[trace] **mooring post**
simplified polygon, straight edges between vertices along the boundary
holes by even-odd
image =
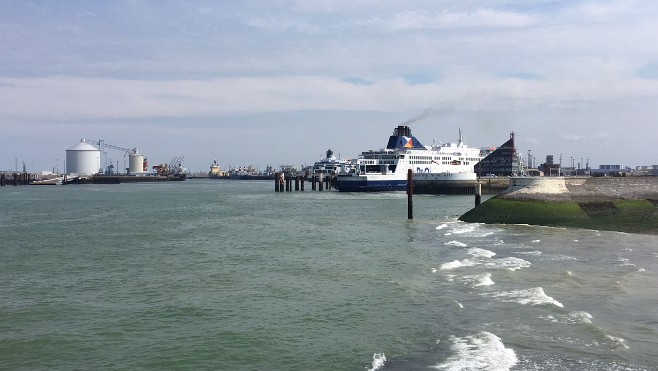
[[[276,172],[274,177],[275,191],[275,192],[279,192],[279,174],[280,173]]]
[[[295,191],[299,191],[299,184],[300,178],[298,174],[295,178]]]
[[[408,219],[413,219],[413,171],[412,169],[408,169],[407,178],[407,184],[408,206]]]
[[[323,178],[322,176],[318,176],[318,189],[319,191],[323,191]]]
[[[300,190],[303,191],[304,191],[305,181],[306,181],[304,176],[300,176]]]
[[[481,202],[481,184],[479,183],[478,182],[475,186],[475,207],[479,206]]]
[[[281,172],[279,176],[279,190],[280,192],[284,192],[285,186],[285,173]]]
[[[312,184],[312,190],[315,191],[316,189],[316,176],[314,175],[311,176]]]

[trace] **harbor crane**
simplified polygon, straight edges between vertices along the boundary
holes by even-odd
[[[100,140],[84,139],[84,141],[92,143],[97,145],[103,157],[104,161],[104,169],[107,169],[107,154],[104,148],[108,148],[124,152],[124,159],[126,155],[137,154],[137,148],[129,149],[109,144],[106,144],[104,140]]]

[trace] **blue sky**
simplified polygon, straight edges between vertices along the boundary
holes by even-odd
[[[461,127],[469,145],[478,147],[502,144],[514,130],[520,152],[530,149],[540,163],[551,153],[566,166],[572,157],[596,167],[600,164],[645,165],[658,164],[658,21],[658,2],[645,1],[500,1],[390,1],[384,0],[242,1],[0,1],[0,169],[14,169],[16,159],[30,170],[51,170],[81,138],[99,139],[122,148],[138,148],[153,164],[167,162],[174,156],[185,156],[184,164],[194,171],[206,171],[215,158],[222,167],[230,165],[309,164],[320,158],[329,147],[343,158],[355,157],[360,151],[384,147],[394,126],[429,110],[432,114],[410,126],[421,142],[454,141]],[[108,153],[115,162],[123,159],[121,153]]]

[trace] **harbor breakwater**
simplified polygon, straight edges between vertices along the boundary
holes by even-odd
[[[523,224],[594,229],[638,233],[658,234],[658,177],[563,177],[529,178],[511,178],[509,187],[503,192],[462,215],[459,220],[470,222],[510,224]]]

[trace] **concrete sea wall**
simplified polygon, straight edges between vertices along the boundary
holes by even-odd
[[[640,233],[658,234],[658,177],[626,177],[616,178],[604,177],[600,178],[586,177],[551,177],[541,178],[526,177],[511,179],[508,189],[461,216],[460,220],[471,222],[542,225],[551,226],[570,227]]]

